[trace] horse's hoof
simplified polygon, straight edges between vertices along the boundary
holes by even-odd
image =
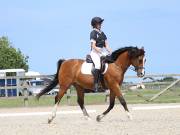
[[[85,119],[89,121],[93,120],[88,116],[85,116]]]
[[[48,119],[48,124],[49,124],[53,121],[51,119]]]
[[[128,112],[127,111],[127,116],[130,120],[134,120],[133,119],[132,115]]]
[[[96,121],[99,122],[101,121],[101,115],[99,115],[96,117]]]
[[[133,119],[132,115],[131,115],[127,117],[131,120],[133,120]]]

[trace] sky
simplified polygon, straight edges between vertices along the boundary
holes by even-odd
[[[56,71],[57,60],[61,58],[69,59],[72,58],[79,58],[84,59],[86,55],[90,52],[90,45],[89,34],[92,29],[90,25],[92,17],[99,16],[105,19],[102,30],[106,33],[110,47],[114,50],[127,46],[136,46],[140,47],[144,46],[146,53],[146,73],[149,74],[180,73],[180,4],[180,0],[92,0],[88,1],[82,0],[33,0],[29,1],[19,0],[0,0],[0,36],[7,36],[15,48],[19,48],[24,54],[29,56],[29,65],[31,71],[37,71],[43,74],[54,74]],[[136,74],[129,70],[127,74],[131,74],[135,75]]]

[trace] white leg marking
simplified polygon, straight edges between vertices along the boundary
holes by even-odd
[[[51,116],[48,118],[48,121],[49,123],[52,122],[52,121],[56,116],[57,109],[58,105],[58,103],[56,103],[53,108]]]
[[[91,121],[92,119],[88,116],[84,116],[86,120]]]
[[[127,111],[126,112],[128,117],[131,121],[133,119],[131,113]]]
[[[84,115],[86,120],[91,120],[91,118],[89,117],[85,108],[83,108],[82,112],[83,110],[83,115]]]

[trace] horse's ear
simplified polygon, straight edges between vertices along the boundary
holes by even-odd
[[[142,45],[141,49],[144,50],[144,47]]]
[[[145,53],[144,47],[142,46],[140,50],[140,55],[144,55]]]

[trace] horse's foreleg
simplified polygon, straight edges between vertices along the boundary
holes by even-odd
[[[126,112],[129,119],[132,120],[132,116],[129,111],[127,105],[127,104],[123,96],[122,95],[117,97],[124,108]]]
[[[114,106],[115,102],[115,95],[111,90],[110,92],[110,101],[108,109],[100,115],[98,115],[96,119],[98,122],[101,121],[102,118],[110,112],[110,110],[112,110]]]
[[[48,123],[50,124],[56,116],[57,108],[59,104],[61,99],[64,95],[68,88],[62,88],[64,87],[60,88],[58,93],[55,98],[55,104],[53,108],[51,116],[48,118]]]
[[[91,120],[91,119],[84,105],[84,93],[83,88],[79,87],[81,86],[74,85],[76,89],[77,93],[77,101],[83,113],[83,114],[87,120]]]
[[[126,112],[129,119],[132,119],[132,117],[128,109],[127,104],[123,96],[122,97],[122,92],[121,92],[119,84],[115,85],[114,84],[111,88],[112,90],[115,94],[119,100],[121,104],[124,108]]]

